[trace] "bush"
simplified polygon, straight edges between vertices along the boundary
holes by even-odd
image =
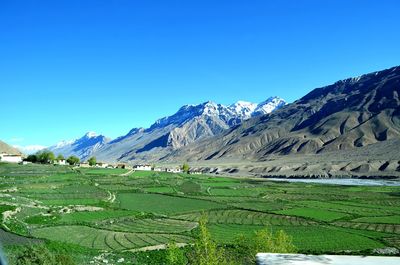
[[[186,259],[183,250],[179,249],[175,242],[174,242],[167,244],[166,259],[166,264],[169,265],[185,265],[186,263]]]
[[[207,226],[207,217],[204,213],[199,221],[198,234],[194,244],[194,249],[190,256],[189,264],[200,265],[224,265],[229,264],[226,258],[226,254],[223,249],[218,248],[216,243],[211,239],[211,235],[208,230],[206,224]]]
[[[241,258],[243,264],[255,264],[256,260],[256,253],[295,253],[296,249],[292,243],[292,238],[286,234],[283,230],[279,230],[277,233],[273,233],[271,229],[267,228],[258,231],[257,230],[253,236],[247,237],[240,235],[236,240],[234,247],[234,254],[237,258]]]
[[[71,257],[67,255],[63,254],[54,254],[49,251],[46,247],[41,245],[39,246],[35,246],[31,245],[24,249],[16,258],[15,265],[73,265],[75,264]]]

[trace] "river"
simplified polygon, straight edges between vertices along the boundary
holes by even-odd
[[[337,185],[344,185],[367,186],[400,186],[400,180],[396,180],[374,179],[366,179],[344,178],[335,178],[317,179],[283,178],[267,178],[268,180],[277,181],[295,182],[310,183],[326,184]]]

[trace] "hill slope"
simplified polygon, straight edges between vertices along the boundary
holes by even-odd
[[[103,135],[98,135],[93,132],[87,132],[84,136],[80,138],[75,140],[65,141],[60,142],[55,145],[48,148],[49,150],[53,152],[57,155],[61,154],[65,157],[69,156],[74,155],[78,157],[82,160],[86,160],[97,150],[111,140]]]
[[[322,155],[326,153],[341,151],[346,152],[373,144],[378,144],[388,140],[400,138],[400,66],[358,77],[339,81],[332,85],[316,89],[300,99],[270,114],[249,120],[227,131],[218,137],[205,140],[178,150],[165,159],[170,161],[177,160],[202,161],[224,159],[247,159],[253,161],[266,161],[271,156],[284,156],[298,154],[315,154]],[[370,157],[374,158],[374,151],[371,149]],[[397,141],[395,148],[400,148]]]
[[[0,140],[0,153],[1,153],[5,152],[3,153],[14,154],[22,154],[19,150],[15,148]]]
[[[97,150],[94,154],[99,160],[110,161],[151,161],[160,159],[175,150],[200,140],[213,136],[218,135],[231,127],[239,124],[245,120],[268,113],[285,105],[285,101],[277,97],[272,97],[259,104],[241,101],[231,105],[227,106],[209,101],[198,105],[186,105],[182,107],[173,115],[159,119],[149,129],[138,128],[134,128],[126,135],[111,141]]]

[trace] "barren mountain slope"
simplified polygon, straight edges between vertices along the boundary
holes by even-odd
[[[340,150],[349,150],[392,139],[400,139],[400,66],[389,69],[364,75],[356,78],[352,78],[340,81],[332,85],[316,89],[300,99],[270,114],[249,120],[231,129],[222,135],[201,141],[172,153],[166,160],[187,160],[192,161],[218,159],[233,159],[244,158],[254,161],[264,161],[272,154],[277,155],[302,154],[320,154]],[[395,148],[400,148],[397,141]]]
[[[19,150],[15,148],[0,140],[0,153],[5,152],[3,153],[12,154],[18,155],[16,154],[22,154]]]
[[[202,139],[221,134],[226,130],[235,125],[239,124],[244,120],[270,112],[285,105],[285,101],[277,97],[272,97],[259,104],[241,101],[228,106],[211,102],[207,102],[196,105],[186,105],[182,107],[174,114],[160,119],[147,129],[139,128],[132,129],[128,134],[111,141],[97,150],[94,154],[99,160],[106,161],[123,161],[148,162],[161,159],[175,150],[182,147]]]

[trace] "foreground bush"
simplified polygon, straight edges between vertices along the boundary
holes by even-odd
[[[179,248],[173,243],[168,246],[166,253],[165,263],[169,265],[182,265],[186,264],[201,265],[214,265],[255,264],[256,260],[256,254],[264,252],[275,253],[295,253],[296,249],[292,243],[292,239],[282,229],[275,233],[268,228],[256,232],[251,236],[247,236],[240,235],[236,240],[234,244],[230,246],[220,247],[213,241],[207,227],[207,216],[203,215],[199,221],[198,234],[193,246],[185,251]]]
[[[47,249],[46,247],[42,246],[29,246],[23,250],[17,257],[16,255],[16,260],[15,264],[18,265],[75,265],[75,264],[70,256],[62,254],[54,254]]]

